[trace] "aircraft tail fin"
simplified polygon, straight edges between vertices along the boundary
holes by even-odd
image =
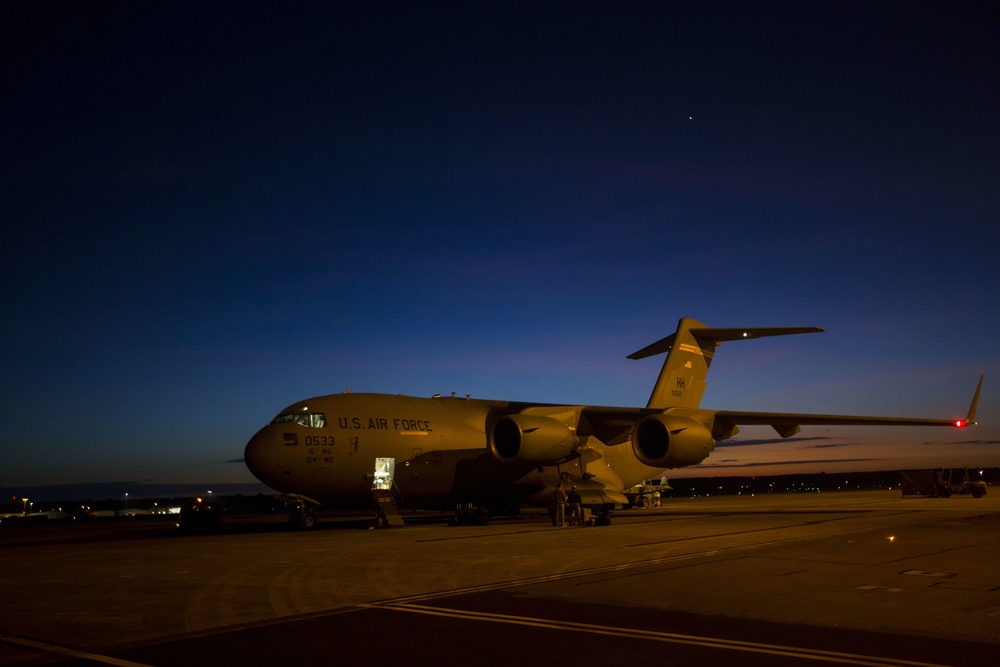
[[[822,332],[819,327],[751,328],[711,328],[691,318],[681,318],[675,333],[628,356],[631,359],[640,359],[666,352],[668,353],[646,408],[662,409],[678,407],[689,408],[698,408],[705,389],[707,373],[716,349],[722,342],[781,335]]]

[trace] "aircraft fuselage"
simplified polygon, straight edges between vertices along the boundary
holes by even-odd
[[[289,406],[248,441],[245,453],[246,464],[255,476],[279,492],[306,496],[330,507],[371,509],[373,489],[380,483],[379,476],[390,465],[391,484],[400,508],[449,509],[463,503],[512,508],[525,504],[546,505],[553,480],[561,478],[596,489],[628,487],[661,471],[638,463],[628,447],[607,448],[594,438],[588,438],[584,450],[602,449],[600,460],[588,467],[584,456],[554,465],[499,461],[488,448],[487,433],[501,416],[515,411],[508,402],[449,397],[421,398],[398,395],[364,394],[338,394],[312,398]],[[621,498],[596,498],[613,504]]]

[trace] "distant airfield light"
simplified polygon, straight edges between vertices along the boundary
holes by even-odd
[[[888,539],[887,540],[891,542],[894,542],[895,538],[895,536],[890,536],[886,538]]]

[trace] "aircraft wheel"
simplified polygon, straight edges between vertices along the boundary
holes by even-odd
[[[310,511],[304,511],[299,520],[300,529],[310,530],[316,527],[317,519],[314,513]]]
[[[306,530],[311,530],[316,526],[317,520],[315,515],[312,511],[307,510],[303,511],[297,511],[290,515],[289,520],[289,524],[293,529]]]

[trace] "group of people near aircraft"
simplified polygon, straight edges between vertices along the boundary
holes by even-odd
[[[576,485],[572,485],[570,491],[566,493],[561,482],[556,484],[555,488],[552,493],[552,507],[551,511],[553,526],[562,527],[575,525],[582,526],[587,525],[582,505],[582,499],[577,489]],[[568,523],[566,515],[567,505],[569,509]]]

